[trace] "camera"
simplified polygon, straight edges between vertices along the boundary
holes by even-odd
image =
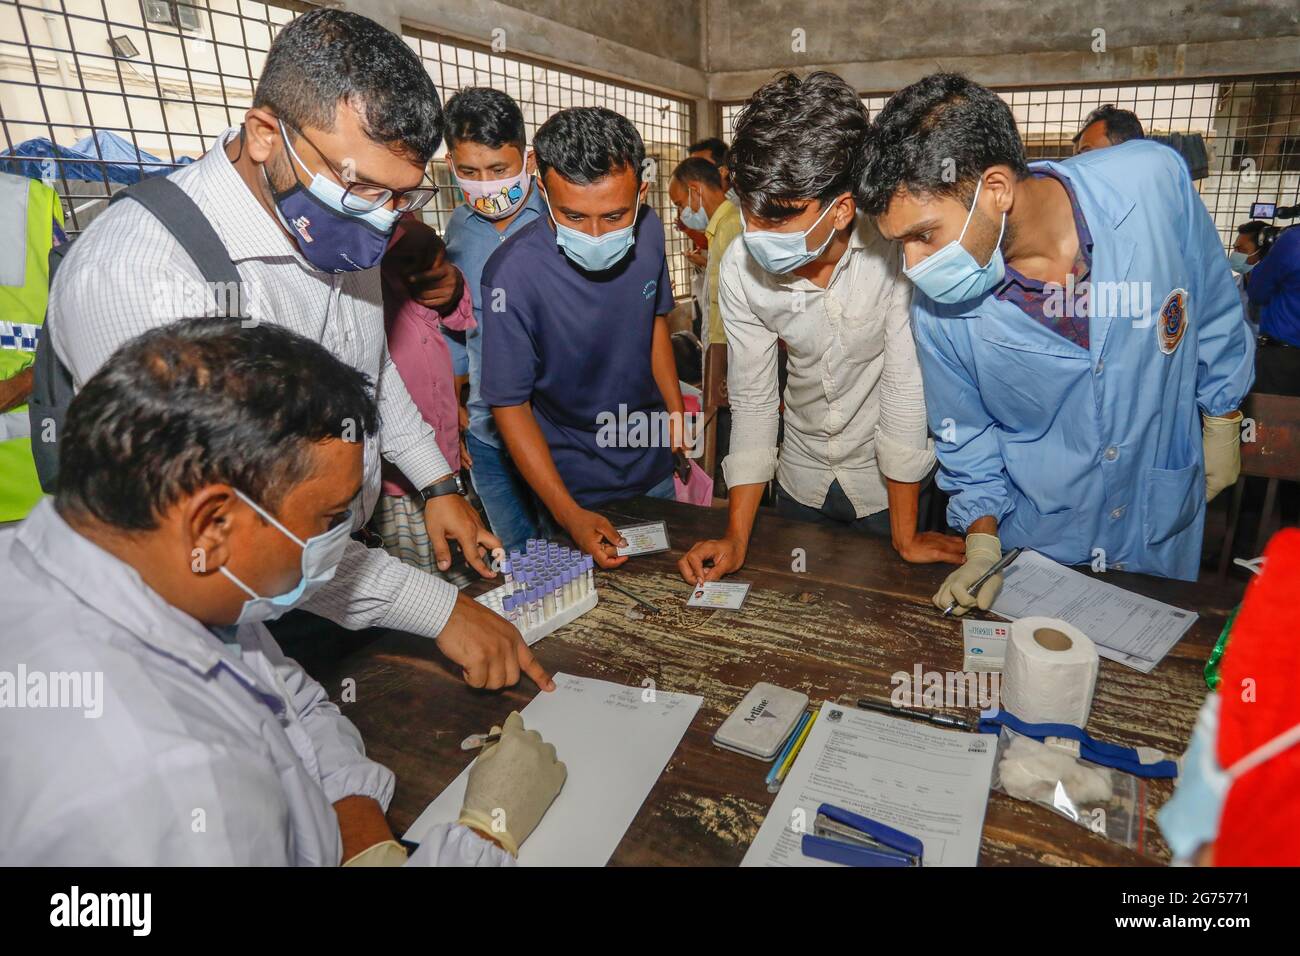
[[[1272,220],[1277,219],[1294,219],[1300,217],[1300,204],[1289,206],[1280,206],[1276,203],[1262,202],[1255,202],[1251,204],[1250,219]]]

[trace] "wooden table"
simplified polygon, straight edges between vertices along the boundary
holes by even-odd
[[[659,689],[701,695],[704,705],[610,861],[620,865],[735,865],[741,860],[774,799],[763,784],[767,765],[713,746],[710,736],[738,701],[759,679],[806,692],[816,702],[865,696],[888,701],[895,671],[961,671],[963,654],[960,622],[941,618],[929,601],[949,567],[906,565],[883,540],[781,519],[765,510],[758,521],[746,566],[734,579],[752,582],[751,594],[741,612],[709,612],[684,607],[690,588],[676,573],[676,560],[696,539],[722,534],[726,511],[637,498],[604,511],[618,525],[661,518],[668,522],[672,553],[634,558],[612,575],[662,610],[641,620],[628,619],[634,602],[610,588],[601,588],[598,607],[533,647],[548,669],[638,686],[648,676]],[[483,730],[528,702],[537,691],[528,680],[502,693],[470,690],[431,640],[391,631],[311,671],[337,698],[345,677],[356,681],[356,701],[340,705],[362,732],[369,754],[395,771],[398,782],[388,818],[399,835],[473,758],[458,747],[465,735]],[[1107,581],[1202,614],[1192,629],[1149,676],[1103,659],[1088,731],[1102,739],[1182,754],[1204,695],[1203,664],[1244,586],[1239,582],[1194,584],[1112,572]],[[1129,850],[1043,808],[991,793],[979,861],[983,864],[1128,865],[1166,861],[1169,855],[1155,824],[1155,814],[1173,789],[1170,781],[1150,781],[1145,856]],[[796,547],[806,554],[806,572],[792,571]]]

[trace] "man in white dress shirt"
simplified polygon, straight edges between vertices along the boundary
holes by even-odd
[[[0,638],[0,865],[398,865],[408,861],[383,817],[394,788],[394,774],[366,757],[358,731],[298,664],[284,655],[263,624],[329,584],[351,527],[350,510],[363,479],[363,438],[375,430],[378,410],[366,377],[309,340],[271,324],[242,329],[238,319],[190,319],[147,332],[115,353],[72,400],[60,445],[61,471],[57,496],[43,499],[23,523],[0,531],[0,577],[6,584],[12,626]],[[553,750],[512,715],[498,744],[478,758],[458,823],[437,827],[410,862],[449,865],[507,865],[564,784],[565,771]]]
[[[242,278],[239,296],[252,321],[274,323],[314,340],[376,382],[383,425],[365,445],[363,483],[352,515],[355,528],[364,526],[380,494],[380,455],[395,464],[426,497],[425,521],[442,569],[449,566],[451,541],[457,541],[469,562],[490,578],[482,553],[499,545],[467,501],[387,353],[378,264],[401,210],[417,208],[433,194],[425,166],[442,139],[443,117],[436,91],[419,60],[401,38],[356,13],[317,9],[287,24],[274,41],[242,128],[223,133],[216,148],[170,177],[196,204],[216,231]],[[49,310],[54,348],[79,389],[124,341],[177,318],[217,315],[218,295],[172,234],[142,206],[130,201],[114,203],[76,240],[52,287]],[[459,594],[450,582],[415,569],[382,551],[351,542],[335,577],[305,607],[348,628],[383,627],[432,636],[473,686],[502,687],[508,674],[517,674],[526,645],[505,620]],[[529,676],[550,690],[550,677],[538,666]]]
[[[783,516],[890,537],[898,553],[907,561],[961,563],[964,547],[957,537],[917,530],[920,493],[936,462],[927,428],[921,376],[909,325],[909,287],[900,277],[898,253],[856,209],[851,190],[868,116],[856,93],[835,74],[816,72],[804,79],[786,73],[756,91],[739,118],[729,160],[732,184],[741,203],[744,232],[724,255],[719,278],[719,298],[728,344],[728,388],[732,419],[730,453],[722,464],[729,492],[729,526],[724,538],[697,542],[678,564],[688,582],[716,580],[742,567],[765,484],[776,476],[777,511]],[[778,447],[782,403],[778,383],[778,341],[785,343],[788,364],[783,437]]]

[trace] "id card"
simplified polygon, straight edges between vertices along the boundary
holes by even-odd
[[[687,602],[687,606],[714,609],[740,610],[752,586],[748,583],[732,582],[705,582],[696,586]]]
[[[627,546],[618,548],[616,553],[621,556],[632,556],[656,553],[666,551],[670,548],[667,535],[666,522],[660,521],[615,529],[628,542]]]

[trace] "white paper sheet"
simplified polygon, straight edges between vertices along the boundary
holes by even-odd
[[[838,866],[801,854],[802,832],[812,832],[818,805],[829,802],[919,838],[924,843],[924,866],[976,866],[998,737],[948,730],[917,721],[826,703],[743,861],[742,866]]]
[[[527,866],[605,866],[683,737],[703,700],[697,696],[654,690],[653,701],[644,700],[651,690],[565,674],[555,673],[556,691],[538,694],[520,713],[528,730],[537,730],[546,742],[553,744],[568,773],[563,789],[520,851],[519,864]],[[417,842],[434,826],[458,819],[468,779],[469,767],[427,807],[405,834],[405,840]]]
[[[1004,585],[991,611],[1012,621],[1024,616],[1044,616],[1064,620],[1081,630],[1097,645],[1099,655],[1149,674],[1192,625],[1199,615],[1140,595],[1079,572],[1028,549],[1004,571]]]

